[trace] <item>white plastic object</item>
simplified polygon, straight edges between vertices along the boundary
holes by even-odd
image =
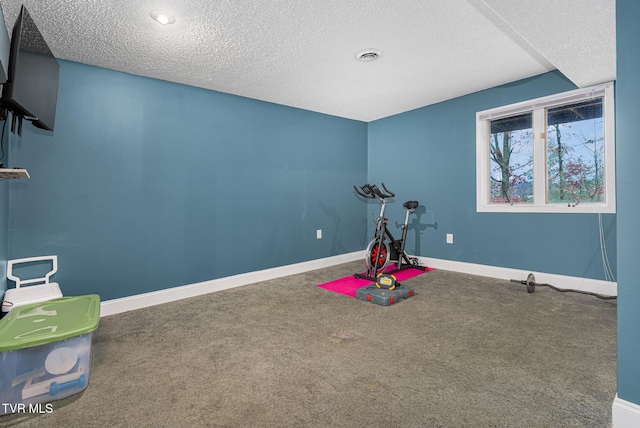
[[[45,360],[45,368],[48,373],[58,375],[69,372],[76,364],[78,360],[78,356],[76,352],[73,348],[64,346],[65,347],[60,347],[50,352]]]
[[[44,256],[9,260],[7,263],[7,278],[15,282],[17,290],[21,284],[27,284],[40,283],[49,284],[49,280],[52,275],[56,273],[58,267],[56,254],[51,256]],[[29,263],[39,261],[46,261],[51,259],[52,263],[52,270],[47,273],[44,277],[22,280],[13,274],[13,268],[14,264]]]
[[[15,282],[15,288],[6,290],[3,300],[1,312],[6,313],[15,307],[54,299],[63,296],[58,284],[54,282],[50,282],[50,277],[57,272],[57,255],[45,256],[8,260],[7,264],[7,278]],[[22,279],[13,274],[13,269],[14,265],[25,263],[37,262],[39,261],[51,261],[52,265],[52,269],[42,277],[27,279]],[[27,287],[23,286],[27,284],[38,284]]]

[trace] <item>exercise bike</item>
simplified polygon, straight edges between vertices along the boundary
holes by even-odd
[[[354,186],[356,193],[361,196],[368,199],[378,199],[381,205],[380,213],[377,218],[373,238],[367,246],[365,260],[367,269],[364,274],[355,274],[354,277],[370,280],[378,283],[380,279],[380,274],[389,275],[405,269],[412,268],[426,270],[427,268],[419,264],[417,257],[409,257],[404,250],[406,241],[408,220],[410,215],[419,205],[419,201],[411,200],[402,204],[406,211],[404,222],[401,227],[402,231],[402,239],[396,240],[387,227],[388,219],[384,217],[386,205],[386,199],[396,197],[382,182],[383,191],[374,184],[367,183],[359,188]],[[396,266],[390,270],[385,270],[390,262]]]

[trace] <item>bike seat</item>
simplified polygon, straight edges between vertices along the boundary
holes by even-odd
[[[408,201],[403,204],[404,209],[405,208],[411,210],[413,210],[418,207],[419,203],[418,201]]]

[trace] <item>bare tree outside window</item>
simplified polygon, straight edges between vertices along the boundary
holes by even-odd
[[[476,112],[476,208],[478,212],[547,213],[616,213],[615,168],[615,113],[614,84],[610,82],[586,88],[582,88]]]
[[[596,98],[589,101],[553,108],[547,110],[547,180],[548,192],[547,197],[549,203],[561,203],[576,204],[582,202],[601,202],[605,201],[604,164],[604,148],[602,106],[602,98]]]
[[[512,204],[533,202],[533,166],[532,113],[525,114],[491,121],[490,134],[490,157],[491,203],[505,203]]]

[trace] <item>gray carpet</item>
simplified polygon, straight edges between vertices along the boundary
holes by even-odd
[[[53,413],[37,415],[20,414],[0,417],[0,426],[49,427],[522,427],[609,427],[616,388],[616,302],[542,288],[529,295],[524,286],[507,281],[436,270],[405,281],[416,290],[416,295],[386,308],[314,287],[318,284],[360,271],[363,263],[356,262],[103,318],[93,337],[93,360],[89,386],[84,392],[53,403]]]

